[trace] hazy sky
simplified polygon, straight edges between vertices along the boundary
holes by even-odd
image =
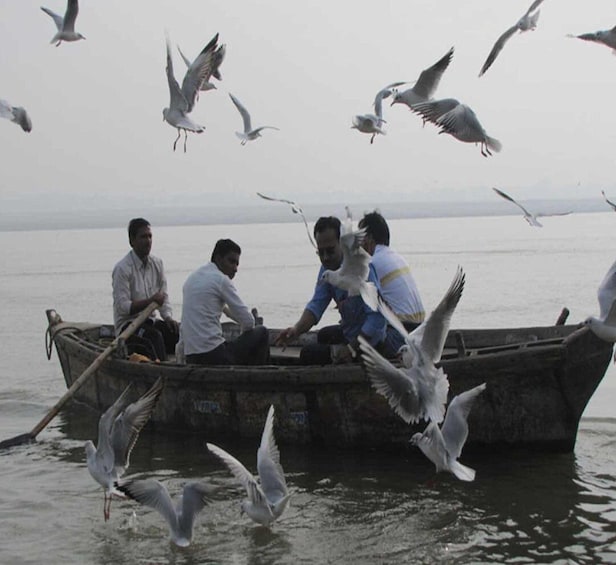
[[[307,201],[372,200],[442,198],[445,207],[448,198],[497,199],[489,187],[497,186],[522,197],[598,197],[601,187],[616,193],[615,169],[616,127],[616,58],[608,47],[567,38],[566,34],[608,29],[616,25],[616,3],[612,0],[577,2],[544,0],[537,30],[513,36],[484,77],[477,75],[495,40],[525,12],[531,2],[514,0],[285,1],[173,0],[81,0],[76,29],[88,39],[58,47],[48,44],[55,32],[53,21],[40,10],[40,0],[0,0],[1,98],[29,110],[34,130],[28,135],[6,120],[0,121],[2,215],[23,209],[51,213],[60,208],[113,207],[138,210],[140,198],[146,206],[170,204],[196,206],[256,201],[255,191]],[[353,114],[371,112],[375,93],[393,80],[415,80],[421,71],[438,60],[454,45],[454,56],[435,98],[455,97],[473,108],[488,134],[502,141],[503,151],[486,160],[477,147],[441,134],[402,106],[384,106],[387,134],[369,143],[370,136],[350,129]],[[162,120],[162,109],[170,103],[165,71],[165,31],[192,59],[217,32],[228,50],[217,91],[203,94],[190,117],[207,128],[201,135],[189,135],[187,153],[171,150],[177,131]],[[241,128],[241,117],[227,95],[231,91],[252,113],[253,125],[276,125],[281,131],[266,130],[262,139],[241,146],[234,133]],[[45,6],[63,15],[66,4],[61,0],[41,0]],[[175,73],[180,83],[186,67],[174,50]]]

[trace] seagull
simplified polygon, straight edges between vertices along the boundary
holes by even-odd
[[[599,317],[590,316],[584,322],[598,337],[609,342],[616,342],[616,262],[614,262],[609,269],[598,288],[597,295],[600,308]]]
[[[184,131],[184,152],[186,152],[187,132],[201,133],[206,129],[191,120],[188,115],[193,109],[199,92],[203,84],[209,81],[212,73],[217,45],[218,35],[217,33],[186,71],[181,89],[174,76],[173,65],[169,40],[166,38],[167,59],[166,72],[170,93],[170,106],[163,109],[163,119],[178,130],[178,135],[173,144],[174,152],[182,131]]]
[[[160,377],[150,389],[140,398],[136,401],[123,408],[128,393],[131,387],[130,383],[111,407],[106,410],[99,420],[98,429],[98,443],[96,448],[90,439],[85,444],[86,457],[88,469],[91,475],[104,489],[104,518],[106,522],[109,518],[112,494],[116,494],[114,487],[114,482],[123,475],[129,464],[129,457],[141,430],[149,419],[155,407],[163,387],[163,381]]]
[[[515,25],[511,27],[501,35],[495,43],[479,73],[479,78],[489,69],[503,48],[506,42],[518,31],[521,33],[531,30],[532,31],[536,29],[538,19],[541,11],[537,9],[544,0],[535,0],[524,15],[517,21]]]
[[[17,124],[26,132],[30,132],[32,129],[32,122],[26,111],[23,107],[15,107],[9,104],[7,101],[0,99],[0,117],[6,118]]]
[[[279,198],[270,197],[263,194],[257,191],[257,195],[263,199],[271,201],[275,201],[285,203],[290,205],[293,213],[300,215],[304,223],[309,240],[313,247],[316,249],[317,247],[311,235],[309,227],[305,216],[301,207],[296,203],[290,200]]]
[[[487,384],[483,383],[454,397],[447,410],[444,422],[441,428],[433,421],[429,423],[423,433],[415,433],[411,438],[410,443],[419,447],[424,454],[435,464],[437,472],[444,471],[449,471],[459,479],[465,481],[473,481],[475,477],[475,470],[463,465],[457,461],[468,436],[468,426],[467,419],[471,409],[478,395],[485,390]]]
[[[498,194],[505,199],[510,201],[520,208],[523,212],[524,218],[530,226],[537,227],[543,227],[543,225],[538,221],[538,217],[548,216],[563,215],[567,215],[571,213],[571,211],[556,213],[549,214],[543,213],[533,213],[529,211],[523,206],[518,202],[510,196],[504,192],[498,189],[493,187],[493,190]]]
[[[171,541],[180,547],[188,547],[192,540],[195,519],[208,502],[209,497],[213,491],[212,487],[203,482],[191,482],[185,485],[180,499],[175,506],[166,487],[156,479],[148,479],[144,480],[126,480],[115,484],[117,489],[141,504],[157,510],[165,519],[168,524]]]
[[[210,443],[206,444],[208,448],[212,452],[224,462],[235,477],[246,488],[248,499],[241,502],[241,509],[254,521],[262,525],[268,526],[281,516],[288,504],[290,496],[280,461],[280,454],[273,435],[274,408],[272,404],[268,412],[263,432],[260,446],[257,452],[257,468],[260,482],[248,471],[244,465],[220,447]]]
[[[616,211],[616,203],[613,202],[608,199],[604,191],[602,190],[601,192],[603,196],[604,199],[611,208],[615,211]]]
[[[241,145],[245,145],[249,141],[255,140],[261,136],[260,132],[264,129],[270,129],[279,130],[279,128],[272,126],[263,126],[253,129],[251,125],[251,118],[249,113],[236,97],[229,93],[230,98],[240,113],[243,121],[244,132],[236,132],[236,134],[241,140]]]
[[[45,7],[41,7],[41,10],[50,16],[54,21],[58,30],[50,42],[51,44],[56,43],[56,47],[60,45],[62,41],[69,42],[76,41],[80,39],[86,39],[82,34],[75,32],[74,28],[79,9],[78,0],[67,0],[67,6],[64,18]]]
[[[414,104],[432,99],[444,72],[452,60],[454,49],[452,46],[447,53],[438,61],[430,67],[422,71],[418,79],[413,87],[402,92],[394,92],[391,105],[399,103],[406,104],[411,110]]]
[[[581,39],[586,41],[590,41],[598,43],[603,44],[611,48],[614,55],[616,55],[616,25],[611,30],[605,30],[577,35],[569,34],[568,37],[576,38]]]
[[[380,90],[377,94],[374,102],[375,114],[369,114],[357,115],[353,117],[351,129],[354,128],[363,133],[368,133],[372,134],[370,142],[372,144],[376,135],[379,134],[385,135],[386,133],[382,128],[382,124],[385,123],[382,114],[382,100],[388,97],[394,92],[392,89],[406,83],[404,82],[395,82]]]
[[[219,68],[223,61],[226,53],[226,45],[220,45],[214,53],[213,57],[211,75],[219,81],[221,81],[222,77],[220,73]],[[208,80],[206,80],[201,84],[200,90],[205,92],[216,88],[216,86]],[[178,52],[179,52],[187,67],[190,68],[193,63],[184,55],[179,46],[177,46]]]
[[[362,247],[366,229],[353,230],[351,212],[346,206],[347,216],[341,227],[340,243],[343,255],[340,267],[335,271],[325,270],[321,276],[321,281],[330,283],[334,286],[347,291],[349,296],[360,295],[364,301],[372,310],[376,311],[378,307],[378,292],[376,286],[368,280],[371,257]]]
[[[478,119],[474,111],[468,106],[452,98],[414,104],[411,110],[422,116],[424,123],[430,121],[440,128],[439,134],[446,133],[451,135],[460,141],[464,142],[479,143],[481,154],[485,157],[492,155],[491,150],[499,153],[503,146],[498,140],[488,136]]]

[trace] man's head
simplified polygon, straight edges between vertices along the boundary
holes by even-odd
[[[390,232],[386,221],[380,213],[376,211],[365,214],[358,224],[358,228],[364,228],[366,232],[363,244],[363,248],[371,255],[374,254],[375,247],[378,244],[389,246],[390,238]]]
[[[128,228],[129,244],[138,256],[142,260],[148,256],[151,250],[152,244],[152,234],[150,224],[148,221],[142,218],[133,218],[129,223]]]
[[[342,249],[340,245],[340,229],[341,223],[339,219],[332,216],[320,217],[315,224],[314,229],[314,235],[317,246],[317,253],[324,268],[330,270],[337,270],[340,266],[342,262]]]
[[[231,279],[233,279],[239,267],[239,261],[241,253],[241,248],[235,242],[230,239],[221,239],[217,241],[211,256],[211,261],[217,265],[218,269]]]

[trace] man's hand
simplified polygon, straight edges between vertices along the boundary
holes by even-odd
[[[157,304],[162,305],[164,304],[166,298],[166,294],[160,291],[150,297],[150,301],[152,302],[156,302]]]
[[[287,343],[293,339],[297,338],[298,335],[295,326],[291,326],[281,331],[277,337],[275,341],[275,345],[280,346],[286,347]]]

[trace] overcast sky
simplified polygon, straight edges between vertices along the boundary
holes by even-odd
[[[514,0],[285,1],[173,0],[81,0],[76,29],[88,39],[55,47],[49,43],[55,32],[53,21],[40,10],[40,0],[0,0],[1,98],[27,109],[34,124],[30,135],[4,119],[0,123],[2,213],[9,214],[16,210],[53,211],[73,207],[132,207],[142,198],[144,205],[198,206],[256,201],[255,191],[307,201],[352,200],[412,200],[469,198],[496,199],[489,187],[496,186],[522,197],[598,197],[600,188],[616,193],[616,58],[609,48],[565,36],[614,27],[616,23],[615,0],[576,2],[544,0],[537,31],[514,35],[482,79],[477,75],[495,40],[525,12],[531,2]],[[371,112],[375,93],[393,80],[414,81],[422,70],[456,47],[435,98],[454,97],[472,107],[489,135],[502,141],[503,151],[486,160],[476,147],[439,134],[402,105],[384,106],[387,133],[370,145],[368,136],[350,128],[353,114]],[[170,103],[165,68],[165,32],[192,59],[217,32],[228,49],[218,90],[202,95],[190,117],[207,128],[201,135],[189,135],[187,153],[171,150],[177,131],[162,120],[162,109]],[[252,113],[253,125],[275,125],[280,131],[266,130],[262,138],[243,147],[233,133],[241,128],[241,117],[227,95],[232,91]],[[42,0],[42,4],[63,16],[66,4],[61,0]],[[175,73],[180,83],[186,67],[174,50]]]

